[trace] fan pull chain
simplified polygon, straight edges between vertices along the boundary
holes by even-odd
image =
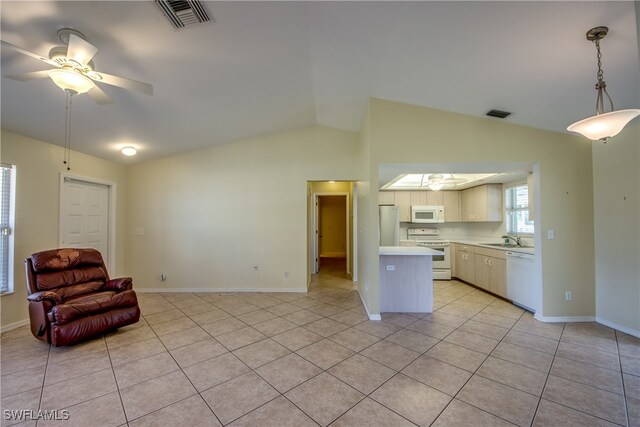
[[[71,134],[71,115],[72,97],[72,93],[69,91],[65,91],[67,95],[66,111],[65,134],[64,158],[63,163],[67,165],[67,170],[71,170],[70,166],[71,162],[70,158],[71,154],[70,152]]]

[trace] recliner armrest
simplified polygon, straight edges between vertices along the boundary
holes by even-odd
[[[61,297],[57,293],[50,291],[41,291],[28,295],[27,298],[28,300],[34,302],[40,302],[44,300],[48,300],[54,304],[60,304],[62,301]]]
[[[110,280],[105,283],[103,289],[108,290],[112,290],[117,292],[121,292],[123,291],[132,289],[132,277],[126,277],[124,278],[119,278]]]

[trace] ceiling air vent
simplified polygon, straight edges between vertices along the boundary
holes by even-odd
[[[211,19],[206,12],[201,4],[199,0],[155,0],[156,5],[157,5],[175,28],[178,29],[197,24],[211,21]]]
[[[511,113],[509,112],[498,110],[493,109],[486,113],[487,116],[494,117],[498,118],[503,119],[510,115]]]

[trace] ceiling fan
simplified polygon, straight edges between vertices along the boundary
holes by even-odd
[[[24,73],[5,77],[16,80],[21,81],[50,77],[59,87],[69,94],[87,93],[91,98],[99,104],[110,104],[114,101],[100,88],[93,82],[98,82],[142,93],[148,95],[153,95],[153,86],[147,83],[95,71],[92,59],[98,51],[96,47],[86,41],[86,37],[81,33],[73,29],[63,28],[58,31],[57,36],[65,46],[56,46],[49,51],[48,58],[1,40],[2,45],[55,67],[54,69]]]

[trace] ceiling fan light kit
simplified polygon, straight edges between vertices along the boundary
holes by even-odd
[[[65,92],[69,91],[73,94],[80,94],[85,93],[94,87],[95,85],[91,79],[80,73],[74,70],[66,68],[60,69],[53,69],[49,71],[49,76],[57,86],[61,88]]]
[[[640,109],[628,109],[616,111],[614,109],[613,102],[606,89],[606,84],[603,79],[603,76],[600,47],[600,40],[604,38],[608,32],[608,28],[604,26],[599,26],[588,31],[586,35],[587,40],[591,41],[596,45],[598,62],[597,81],[595,87],[597,92],[596,109],[596,115],[579,121],[570,125],[566,130],[578,133],[593,141],[600,140],[606,143],[608,139],[615,136],[632,120],[640,114]],[[604,95],[608,100],[612,111],[605,113],[604,104]]]

